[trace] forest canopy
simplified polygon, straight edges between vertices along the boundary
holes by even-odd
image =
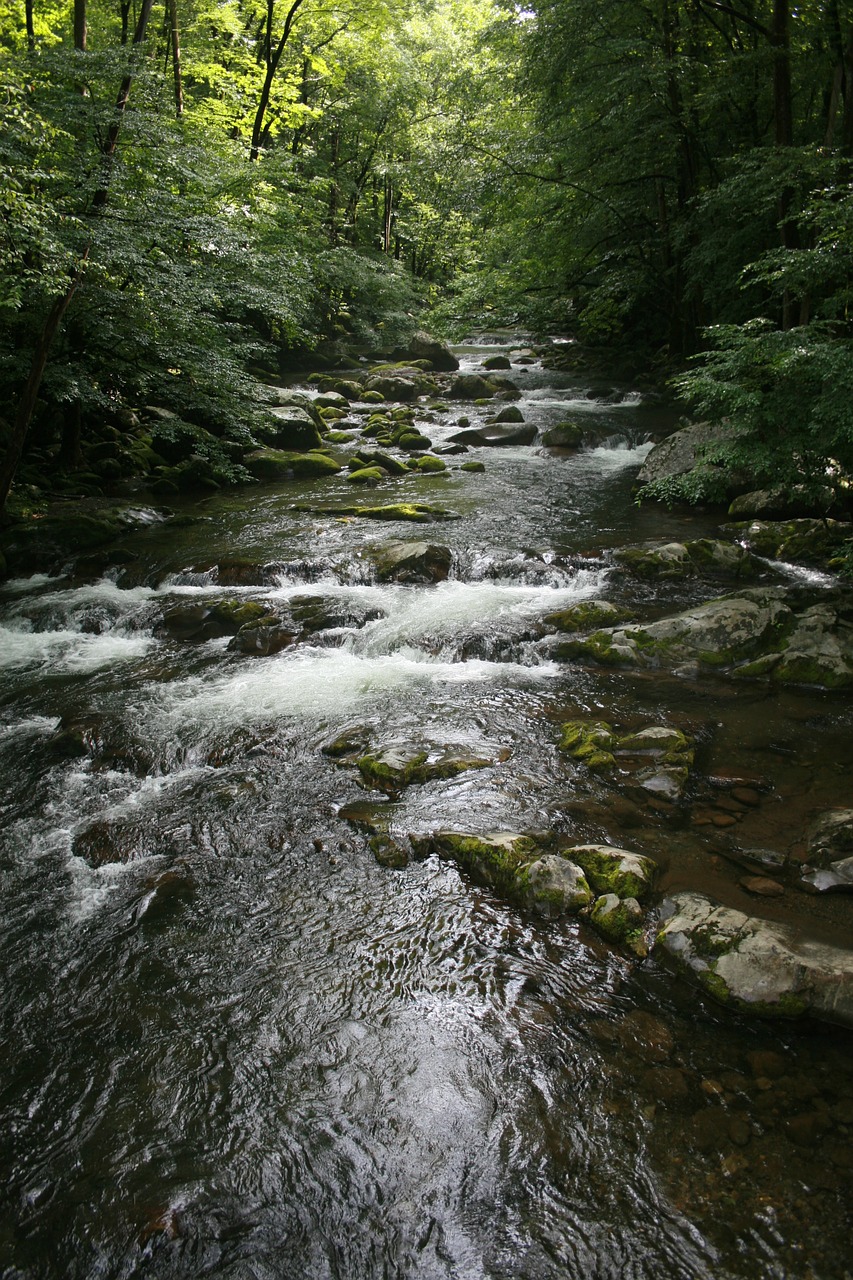
[[[106,420],[122,431],[137,405],[156,404],[214,437],[207,447],[215,483],[244,479],[238,460],[258,406],[258,382],[300,363],[391,351],[422,325],[455,337],[471,326],[501,324],[568,333],[586,346],[630,352],[630,365],[653,381],[680,372],[679,390],[701,413],[730,421],[729,459],[763,480],[819,487],[852,469],[850,308],[853,243],[853,8],[849,0],[620,0],[537,0],[525,6],[494,0],[9,0],[0,18],[0,377],[6,461],[0,472],[1,503],[24,454],[20,481],[51,473],[53,486],[85,493],[80,477],[87,433]],[[714,498],[695,486],[659,497]]]

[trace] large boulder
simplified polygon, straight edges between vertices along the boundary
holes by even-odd
[[[731,498],[745,487],[743,479],[717,465],[703,461],[705,452],[729,440],[733,433],[730,427],[705,422],[691,425],[680,429],[655,446],[648,454],[637,476],[637,484],[643,485],[684,476],[694,471],[712,473],[716,483],[721,485]]]
[[[614,894],[621,899],[645,900],[651,893],[657,873],[657,865],[649,858],[625,849],[602,844],[591,844],[580,846],[574,846],[564,850],[564,855],[583,870],[591,887],[599,894]]]
[[[496,394],[497,388],[495,382],[486,379],[476,374],[462,374],[453,380],[448,392],[450,399],[469,399],[474,400],[491,398]]]
[[[654,949],[721,1003],[767,1017],[795,1017],[807,1015],[853,1027],[853,952],[808,939],[789,927],[757,918],[721,905],[700,894],[683,891],[666,901]]]
[[[393,542],[375,550],[372,554],[380,582],[417,583],[433,583],[445,580],[449,573],[452,557],[449,547],[421,542]]]
[[[451,372],[459,369],[459,363],[447,345],[432,337],[424,331],[416,332],[405,347],[394,352],[395,358],[425,360],[429,361],[432,369],[438,372]]]
[[[495,424],[482,428],[466,428],[448,437],[448,442],[485,447],[507,447],[532,444],[537,435],[537,428],[531,424],[525,424],[514,427]]]
[[[752,588],[701,604],[676,615],[649,624],[608,628],[588,636],[563,639],[553,652],[562,659],[585,658],[611,666],[641,667],[668,666],[687,672],[718,670],[739,678],[766,678],[781,684],[808,684],[829,688],[853,688],[853,632],[849,605],[842,597],[802,608],[799,599],[780,588]]]
[[[736,580],[755,579],[764,566],[741,545],[717,539],[706,538],[688,542],[657,543],[651,542],[622,548],[613,553],[613,558],[622,571],[644,580],[676,580],[701,575]]]
[[[269,449],[261,449],[248,454],[244,460],[245,467],[256,480],[267,481],[324,477],[336,474],[341,470],[340,464],[330,457],[322,453],[311,453],[305,454]]]
[[[722,531],[745,545],[756,555],[785,561],[826,567],[853,539],[853,524],[834,520],[812,519],[794,519],[783,521],[756,520],[723,525]]]

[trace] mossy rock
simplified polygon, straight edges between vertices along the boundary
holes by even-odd
[[[319,478],[337,474],[341,469],[340,463],[322,453],[316,452],[300,454],[270,449],[253,451],[245,459],[245,467],[254,478],[261,481],[271,481],[298,478]]]
[[[327,441],[332,444],[346,444],[352,442],[356,437],[354,433],[345,431],[329,431],[326,436]]]
[[[245,625],[256,625],[262,621],[269,625],[278,621],[276,616],[264,606],[256,602],[226,599],[212,603],[195,603],[179,605],[167,611],[163,620],[163,627],[173,639],[186,642],[199,643],[227,636],[235,636]]]
[[[628,948],[643,957],[647,952],[643,934],[644,914],[637,900],[632,897],[622,899],[614,893],[608,893],[595,900],[589,914],[589,920],[598,933],[609,941]]]
[[[384,480],[388,479],[388,473],[378,466],[366,467],[362,466],[358,469],[353,471],[347,478],[347,482],[352,484],[369,486],[378,484]]]
[[[376,390],[367,390],[361,392],[358,398],[364,403],[375,404],[384,402],[386,398],[382,393]]]
[[[426,455],[418,459],[416,464],[419,472],[426,474],[436,474],[445,472],[447,470],[446,463],[440,458],[433,455]]]
[[[413,846],[420,857],[432,852],[456,863],[476,879],[517,902],[523,901],[527,891],[527,867],[544,853],[541,845],[532,837],[506,832],[478,834],[442,831],[423,838],[411,837]]]
[[[400,448],[407,451],[425,450],[432,448],[432,441],[424,435],[418,432],[407,430],[401,433],[396,442]]]
[[[403,749],[393,747],[365,754],[355,762],[363,780],[367,785],[391,795],[412,784],[423,784],[433,781],[453,778],[464,772],[486,768],[493,764],[494,760],[465,753],[451,749],[435,751]]]
[[[563,854],[583,870],[590,884],[598,894],[614,894],[621,899],[633,898],[642,901],[651,894],[657,874],[657,866],[651,859],[624,849],[597,844],[567,848]]]
[[[549,625],[555,627],[558,631],[570,633],[584,633],[627,620],[630,616],[629,611],[607,601],[594,599],[582,601],[563,610],[547,615],[544,620]]]
[[[484,473],[486,469],[485,465],[481,462],[473,461],[461,463],[458,469],[463,472],[470,473]]]
[[[579,866],[562,854],[551,853],[537,859],[528,865],[524,873],[522,887],[524,905],[546,918],[554,918],[567,914],[576,914],[588,906],[593,896],[586,877]]]
[[[578,762],[583,764],[593,772],[607,772],[615,766],[615,753],[617,738],[611,725],[605,722],[568,721],[563,725],[560,743],[560,749]]]
[[[569,422],[562,422],[544,432],[542,438],[543,445],[549,448],[576,449],[580,447],[584,439],[584,429],[577,424]]]

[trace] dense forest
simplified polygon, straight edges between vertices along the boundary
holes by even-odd
[[[585,349],[619,351],[623,368],[661,385],[671,376],[697,416],[728,419],[733,430],[714,455],[756,478],[843,504],[853,455],[850,295],[853,260],[853,7],[848,0],[629,0],[606,7],[588,0],[538,0],[526,7],[495,0],[341,0],[115,0],[11,0],[0,19],[0,202],[0,372],[5,450],[0,499],[26,504],[37,490],[93,495],[162,460],[156,439],[135,429],[134,409],[149,403],[173,412],[205,463],[205,484],[238,483],[258,408],[258,380],[288,369],[392,352],[418,327],[456,337],[472,326],[512,325],[573,335]],[[652,489],[666,500],[714,500],[718,467]],[[105,448],[104,423],[121,436],[118,448]]]

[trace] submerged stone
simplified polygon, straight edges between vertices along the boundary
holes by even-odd
[[[395,542],[376,549],[373,554],[379,580],[406,583],[435,583],[447,579],[452,559],[449,547],[422,542]]]
[[[367,785],[392,795],[409,785],[426,783],[431,781],[452,778],[463,772],[486,768],[495,763],[494,759],[471,754],[457,748],[388,747],[367,753],[355,762],[363,780]]]

